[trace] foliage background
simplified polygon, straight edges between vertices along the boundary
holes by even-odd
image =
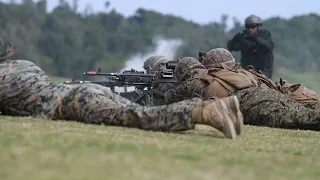
[[[0,34],[5,40],[14,42],[18,48],[15,58],[26,59],[34,62],[49,74],[62,77],[72,77],[81,72],[102,67],[107,72],[116,72],[123,68],[125,61],[137,52],[150,51],[154,46],[153,38],[159,35],[169,38],[181,39],[184,43],[178,50],[177,57],[196,56],[200,50],[206,51],[216,47],[225,47],[227,42],[235,33],[243,28],[242,23],[234,19],[234,28],[229,31],[226,30],[228,15],[221,15],[221,22],[214,22],[203,25],[177,17],[143,9],[138,9],[135,15],[126,18],[114,9],[107,9],[106,12],[93,14],[88,9],[81,13],[77,12],[77,0],[72,4],[68,4],[64,0],[60,0],[60,4],[49,14],[46,9],[46,0],[35,2],[31,0],[24,0],[22,4],[13,3],[9,4],[0,3]],[[308,14],[301,16],[297,16],[287,20],[276,17],[270,18],[264,22],[264,27],[271,31],[275,44],[275,71],[285,68],[296,73],[316,73],[320,66],[320,45],[320,16],[316,14]],[[235,53],[236,57],[239,57],[239,53]]]

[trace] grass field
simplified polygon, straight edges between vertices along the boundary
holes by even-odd
[[[250,180],[257,179],[261,180],[272,179],[283,180],[320,179],[320,146],[319,142],[320,133],[309,131],[298,131],[246,126],[244,134],[233,141],[223,138],[221,133],[207,126],[197,126],[197,129],[177,134],[169,133],[152,132],[126,128],[89,125],[71,122],[49,121],[30,118],[17,118],[1,116],[0,121],[0,180],[50,180],[63,179],[68,180],[79,179],[142,180],[149,179],[156,180],[160,179],[167,180],[211,180],[216,179],[220,180],[243,179]]]
[[[31,118],[19,118],[0,116],[0,180],[55,180],[59,179],[70,180],[76,179],[87,180],[146,180],[223,180],[233,180],[237,179],[246,180],[285,180],[320,179],[320,133],[311,131],[285,130],[259,127],[245,126],[245,132],[234,141],[223,138],[221,133],[207,126],[199,126],[194,130],[181,133],[168,133],[152,132],[126,128],[89,125],[72,122],[50,121]],[[284,72],[287,77],[293,77],[293,81],[309,80],[316,77],[307,75],[299,76],[292,76],[288,72]],[[66,78],[52,78],[57,81],[62,82]]]

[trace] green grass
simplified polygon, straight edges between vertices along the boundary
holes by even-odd
[[[103,180],[107,179],[118,180],[142,180],[149,179],[156,180],[160,179],[167,180],[210,180],[214,179],[223,180],[243,179],[250,180],[257,179],[261,180],[272,179],[283,180],[320,179],[320,151],[320,132],[275,129],[247,126],[243,135],[232,141],[224,138],[221,133],[207,126],[197,126],[196,130],[189,131],[182,133],[165,133],[145,131],[128,128],[89,125],[73,122],[51,121],[28,118],[19,118],[0,116],[0,180],[22,179],[27,180],[49,180],[63,179],[67,180],[82,179]]]
[[[31,118],[21,118],[0,116],[0,180],[53,180],[60,179],[71,180],[75,179],[92,180],[106,179],[119,180],[143,180],[147,179],[158,180],[199,180],[227,180],[232,179],[261,180],[274,179],[279,180],[286,179],[290,180],[315,179],[320,179],[320,133],[311,131],[285,130],[259,127],[245,126],[245,132],[234,141],[223,138],[222,134],[207,126],[197,126],[196,130],[189,131],[182,133],[165,133],[145,131],[127,128],[90,125],[72,122],[50,121]],[[291,83],[302,82],[306,86],[320,91],[320,85],[316,80],[317,74],[296,74],[284,69],[281,74],[276,72],[276,77],[280,75]],[[53,77],[52,79],[60,83],[68,78]]]

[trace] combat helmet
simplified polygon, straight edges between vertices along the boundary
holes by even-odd
[[[231,52],[224,48],[216,48],[211,50],[206,53],[206,57],[203,61],[203,65],[207,68],[214,68],[223,67],[228,69],[232,69],[235,65],[235,60]]]
[[[255,15],[252,15],[248,16],[245,20],[245,26],[246,28],[250,28],[258,25],[261,26],[262,26],[262,22],[261,18]]]
[[[4,42],[4,41],[0,36],[0,61],[6,60],[8,58],[15,54],[15,50],[16,48],[12,43],[8,43]]]
[[[146,60],[145,61],[143,67],[147,72],[152,70],[153,67],[157,60],[161,59],[162,58],[166,56],[152,56],[150,57]]]
[[[171,60],[169,58],[165,56],[162,56],[158,58],[154,63],[151,69],[153,71],[164,71],[162,70],[166,69],[166,63]]]
[[[196,68],[200,68],[205,69],[205,68],[196,58],[192,57],[187,57],[180,59],[176,66],[175,71],[175,75],[178,82],[184,81],[183,80],[187,75],[190,71]]]

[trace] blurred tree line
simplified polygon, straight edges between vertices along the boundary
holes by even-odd
[[[77,0],[72,5],[63,0],[58,5],[51,13],[47,13],[47,0],[42,0],[35,2],[28,0],[23,0],[22,4],[17,4],[13,1],[9,4],[0,3],[0,35],[7,41],[13,42],[17,47],[16,59],[26,59],[34,62],[49,74],[58,76],[69,77],[87,70],[93,70],[101,66],[104,71],[113,72],[118,71],[123,67],[126,60],[137,52],[142,51],[149,51],[154,45],[153,39],[157,34],[169,38],[177,38],[183,40],[184,44],[178,50],[177,57],[193,56],[197,57],[199,50],[206,51],[216,47],[226,47],[226,43],[235,33],[243,28],[241,22],[234,18],[234,28],[228,32],[226,23],[229,17],[222,14],[220,22],[214,22],[202,25],[171,15],[164,15],[160,13],[139,8],[134,15],[127,18],[113,10],[108,8],[110,4],[106,2],[106,12],[100,13],[94,13],[88,8],[80,14],[77,8]],[[297,16],[287,20],[276,17],[264,21],[264,27],[271,31],[275,44],[275,68],[287,68],[299,72],[311,71],[316,72],[320,67],[320,33],[320,16],[315,14],[309,14],[302,16]],[[240,57],[237,52],[236,57]]]

